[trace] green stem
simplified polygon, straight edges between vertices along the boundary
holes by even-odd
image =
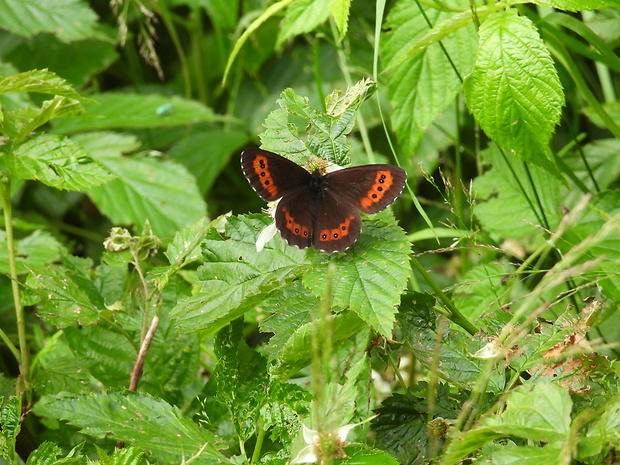
[[[252,465],[260,461],[260,455],[264,438],[266,433],[265,429],[263,427],[262,421],[259,422],[258,432],[256,440],[256,443],[251,460]]]
[[[450,299],[445,295],[441,289],[415,257],[412,257],[412,264],[432,288],[436,295],[450,311],[450,315],[447,315],[449,319],[460,326],[471,334],[477,333],[477,328],[463,316]]]
[[[17,359],[19,363],[20,375],[17,385],[18,392],[26,394],[26,405],[30,405],[32,398],[32,394],[30,386],[30,366],[29,353],[26,336],[24,310],[21,301],[18,277],[17,272],[12,221],[12,210],[10,194],[10,180],[9,176],[5,174],[0,181],[0,187],[1,191],[0,200],[4,214],[7,247],[9,267],[16,319],[20,353]]]

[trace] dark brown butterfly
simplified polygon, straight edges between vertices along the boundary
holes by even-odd
[[[311,246],[328,253],[344,251],[353,245],[360,235],[362,224],[359,211],[371,214],[383,210],[399,196],[404,187],[407,175],[403,169],[389,164],[375,164],[347,168],[322,175],[318,169],[311,173],[293,162],[274,153],[259,149],[248,149],[241,154],[241,166],[245,176],[255,191],[263,200],[270,201],[281,199],[277,206],[275,217],[276,227],[289,244],[304,248]]]

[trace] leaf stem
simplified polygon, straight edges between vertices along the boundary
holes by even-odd
[[[266,433],[265,429],[263,427],[263,423],[261,420],[259,423],[256,441],[255,447],[252,456],[250,463],[252,465],[260,461],[260,455],[264,438]]]
[[[30,361],[25,326],[24,309],[22,305],[17,272],[12,220],[12,211],[10,191],[10,178],[7,173],[3,173],[0,182],[0,187],[1,191],[0,200],[4,214],[7,247],[9,267],[13,298],[16,317],[19,345],[19,354],[12,344],[7,344],[16,357],[19,364],[20,372],[20,376],[17,383],[17,392],[26,394],[26,405],[30,405],[32,398],[32,393],[30,385]],[[7,342],[8,337],[3,333],[2,339]]]
[[[432,288],[436,295],[450,311],[450,314],[446,316],[452,321],[460,326],[472,335],[478,332],[476,327],[463,316],[453,303],[444,293],[441,289],[415,257],[412,257],[412,264]]]

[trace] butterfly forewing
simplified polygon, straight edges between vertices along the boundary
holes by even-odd
[[[241,156],[241,166],[244,174],[252,187],[263,200],[270,201],[274,201],[282,197],[285,192],[289,192],[293,189],[307,184],[311,176],[310,173],[295,163],[285,158],[271,152],[259,149],[248,149],[243,152]]]
[[[384,209],[394,201],[401,193],[405,185],[407,176],[404,170],[396,166],[385,164],[375,164],[348,168],[330,173],[326,175],[327,190],[340,193],[355,204],[356,208],[368,214],[376,213]]]

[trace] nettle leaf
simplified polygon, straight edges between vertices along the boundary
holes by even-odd
[[[312,334],[317,331],[316,326],[321,327],[322,322],[317,319],[300,327],[291,335],[283,346],[279,354],[276,365],[271,369],[272,375],[283,381],[287,380],[300,370],[310,364],[312,357]],[[334,315],[331,323],[333,334],[332,338],[335,347],[350,339],[354,335],[366,327],[365,323],[358,317],[356,313],[349,311],[345,311]]]
[[[424,38],[431,37],[435,40],[439,34],[449,34],[448,38],[441,41],[462,76],[467,75],[472,68],[476,49],[476,33],[471,23],[471,13],[461,22],[447,22],[453,19],[454,13],[441,12],[434,8],[424,7],[424,13],[432,23],[438,26],[429,32],[428,24],[418,5],[405,0],[400,0],[391,10],[387,18],[385,27],[390,29],[382,43],[381,52],[385,59],[387,68],[391,70],[392,76],[388,83],[388,97],[393,108],[391,116],[393,125],[404,151],[413,152],[430,126],[437,118],[452,102],[461,88],[461,81],[453,69],[444,52],[437,43],[420,43]],[[460,7],[466,7],[468,3],[458,0]]]
[[[16,439],[21,429],[21,424],[20,420],[21,412],[21,396],[12,396],[4,402],[4,398],[0,398],[1,409],[0,412],[0,423],[2,427],[0,430],[0,456],[11,462],[15,462],[15,451]]]
[[[108,388],[123,388],[129,384],[129,377],[137,356],[139,348],[129,340],[128,336],[103,325],[99,325],[87,328],[68,328],[64,330],[66,339],[74,354],[87,360],[92,376]]]
[[[345,38],[348,28],[348,21],[351,5],[351,0],[333,0],[331,8],[331,14],[339,32],[339,40],[341,41]]]
[[[7,166],[13,174],[24,179],[37,180],[47,185],[61,189],[72,190],[80,190],[103,184],[116,177],[90,157],[83,147],[71,139],[62,136],[47,134],[39,134],[19,145],[5,158]]]
[[[137,448],[129,446],[121,449],[115,448],[112,455],[106,454],[103,450],[98,447],[97,448],[99,459],[98,463],[92,465],[141,465],[145,462],[143,456],[144,452]]]
[[[550,164],[545,156],[548,152],[548,143],[559,120],[564,102],[564,96],[554,63],[548,50],[529,18],[517,16],[516,10],[510,9],[491,16],[481,24],[479,49],[473,71],[465,80],[465,95],[468,108],[488,136],[511,153],[525,160],[545,166]]]
[[[18,240],[14,241],[17,274],[23,274],[32,270],[36,271],[46,269],[55,262],[59,261],[62,253],[66,252],[64,246],[54,237],[50,234],[40,230],[36,230],[30,235]],[[0,272],[8,274],[9,270],[8,256],[5,231],[0,231]]]
[[[82,270],[59,267],[55,267],[39,273],[29,275],[28,283],[31,289],[38,295],[41,302],[38,312],[39,316],[49,324],[61,327],[74,326],[72,325],[88,326],[96,324],[105,314],[106,310],[104,300],[92,281]]]
[[[528,165],[527,170],[519,160],[503,158],[497,147],[493,144],[489,150],[484,151],[484,159],[491,164],[492,168],[474,180],[474,190],[478,199],[473,212],[486,230],[501,237],[519,238],[534,233],[538,233],[537,225],[546,227],[539,209],[541,204],[550,229],[554,229],[559,223],[562,217],[560,206],[566,198],[561,180],[539,165]]]
[[[485,417],[481,424],[464,433],[458,434],[450,442],[442,463],[450,465],[455,464],[468,455],[491,441],[504,437],[515,437],[550,444],[552,455],[557,459],[561,450],[558,446],[571,439],[570,432],[572,402],[568,390],[551,383],[538,383],[540,384],[521,386],[510,394],[506,402],[506,409],[501,413]],[[545,451],[546,447],[536,452],[524,445],[515,449],[532,454],[548,455]],[[558,463],[556,460],[544,463]]]
[[[256,251],[256,239],[261,230],[273,220],[263,215],[250,215],[230,218],[226,225],[226,237],[206,239],[203,244],[204,265],[199,268],[196,277],[202,288],[189,298],[180,300],[178,304],[171,312],[171,317],[175,318],[180,329],[185,332],[208,329],[208,333],[213,333],[242,315],[248,310],[253,308],[287,281],[300,276],[307,267],[304,263],[305,252],[295,247],[290,247],[280,238],[273,240],[274,247],[266,247],[260,252]]]
[[[436,356],[441,362],[437,368],[439,376],[461,387],[472,388],[483,373],[486,367],[487,361],[471,357],[489,342],[480,336],[472,336],[459,330],[452,330],[447,323],[438,327],[437,318],[433,309],[435,298],[427,294],[415,293],[410,293],[403,296],[398,316],[398,322],[404,338],[415,354],[418,361],[429,370]],[[501,373],[494,372],[489,381],[488,390],[495,392],[501,392],[505,385],[505,380]],[[437,341],[439,337],[442,341],[439,354],[437,354]],[[440,328],[444,331],[441,335],[437,333]]]
[[[51,99],[44,101],[40,108],[33,108],[24,106],[12,111],[6,111],[5,118],[0,126],[3,133],[11,139],[14,146],[29,138],[34,131],[54,118],[75,116],[83,113],[84,109],[78,100],[58,95]]]
[[[313,30],[328,19],[332,5],[334,0],[293,0],[287,8],[285,17],[280,27],[276,45],[276,47],[280,47],[286,40],[292,37],[309,32]]]
[[[505,264],[482,264],[471,268],[467,272],[461,279],[461,283],[454,289],[453,297],[453,301],[459,310],[468,321],[474,322],[483,315],[487,315],[496,311],[503,302],[500,297],[505,290],[504,283],[505,278],[515,271],[515,267]],[[486,316],[482,321],[485,325],[492,319]]]
[[[212,225],[206,218],[202,218],[201,220],[177,232],[164,253],[171,265],[179,267],[197,261],[202,258],[201,247],[201,243],[205,236],[207,231]]]
[[[368,449],[360,445],[352,445],[344,448],[345,453],[347,454],[347,458],[335,460],[334,463],[338,465],[399,465],[399,462],[389,454],[381,450],[373,449]]]
[[[78,396],[67,395],[45,396],[36,404],[34,409],[38,415],[65,420],[81,429],[82,433],[98,438],[108,437],[118,441],[129,443],[148,451],[151,457],[164,463],[180,463],[192,457],[192,463],[203,465],[212,465],[232,462],[220,453],[215,446],[217,439],[213,434],[186,418],[178,408],[146,394],[134,392],[112,392],[104,394],[82,394]]]
[[[273,359],[280,354],[289,338],[301,327],[311,321],[311,316],[315,315],[320,304],[320,299],[298,281],[296,281],[276,292],[261,303],[261,308],[271,313],[269,317],[259,322],[261,332],[270,332],[274,334],[264,348],[269,358]]]
[[[42,0],[34,2],[27,0],[0,0],[0,9],[3,13],[0,17],[0,27],[7,29],[18,35],[29,37],[42,32],[54,33],[62,40],[67,42],[76,41],[94,36],[94,28],[98,18],[96,13],[86,3],[79,0],[56,0],[51,2]]]
[[[301,419],[307,416],[310,408],[310,404],[312,400],[312,394],[298,385],[286,382],[281,383],[275,380],[271,380],[269,384],[268,393],[268,399],[261,407],[260,414],[263,429],[270,432],[270,436],[273,441],[278,441],[285,446],[290,446],[301,427]]]
[[[323,296],[326,284],[325,280],[328,263],[335,267],[331,284],[333,305],[342,308],[349,308],[357,313],[361,319],[382,335],[391,338],[396,311],[395,306],[400,302],[400,294],[405,290],[408,277],[408,267],[410,247],[403,230],[396,225],[391,214],[384,213],[380,215],[383,219],[377,216],[370,220],[365,221],[360,237],[353,247],[345,253],[332,255],[329,260],[323,259],[303,275],[303,282],[318,296]]]
[[[620,2],[617,0],[537,0],[536,3],[541,5],[545,5],[562,10],[577,12],[587,10],[597,10],[612,7],[620,7]]]
[[[353,127],[357,110],[363,101],[370,97],[376,88],[374,81],[362,80],[343,93],[337,90],[325,98],[327,115],[310,106],[308,98],[299,96],[293,89],[286,89],[277,101],[281,108],[270,113],[265,122],[266,130],[259,135],[262,147],[291,159],[300,165],[308,160],[309,156],[314,155],[341,166],[350,164],[349,152],[352,145],[345,139]],[[299,135],[307,131],[309,126],[309,135],[304,142]],[[303,124],[298,121],[300,117]]]
[[[81,101],[90,101],[90,99],[86,99],[76,92],[70,83],[53,72],[46,70],[39,70],[37,69],[13,75],[0,80],[0,94],[11,92],[32,92],[57,95]],[[0,0],[8,2],[12,0]]]
[[[122,154],[134,150],[138,145],[136,137],[103,132],[73,136],[92,156],[108,170],[116,175],[116,179],[103,186],[88,190],[88,194],[102,212],[112,219],[114,223],[141,226],[148,219],[155,235],[162,238],[171,238],[178,230],[198,221],[206,215],[206,208],[204,201],[197,188],[196,181],[183,165],[173,161],[147,155],[131,157]]]
[[[426,407],[424,400],[409,394],[393,394],[382,402],[381,407],[374,411],[380,416],[372,420],[371,425],[377,440],[381,447],[395,456],[403,463],[416,463],[419,457],[424,459],[426,446],[429,440],[428,435]]]
[[[84,456],[79,451],[78,446],[68,453],[68,457],[58,458],[62,457],[63,453],[62,449],[54,443],[47,441],[41,444],[37,449],[30,453],[26,465],[59,465],[80,464],[84,463]]]
[[[102,94],[96,94],[90,97],[96,102],[83,104],[88,117],[54,120],[54,131],[62,133],[66,133],[123,128],[154,128],[171,127],[196,123],[221,121],[226,118],[217,115],[210,109],[197,101],[175,96],[170,97],[158,94],[140,94],[107,92]]]
[[[618,440],[620,432],[620,400],[615,396],[604,405],[601,409],[603,413],[591,423],[585,438],[580,438],[579,445],[579,449],[581,457],[590,457],[601,452],[618,446]]]
[[[89,360],[71,351],[62,331],[58,331],[50,338],[46,340],[44,345],[37,355],[37,362],[32,381],[37,391],[40,395],[57,393],[63,391],[75,393],[86,392],[91,392],[91,387],[89,365]]]
[[[214,378],[217,385],[217,392],[216,399],[227,406],[230,411],[232,420],[240,440],[247,441],[256,431],[257,426],[255,422],[258,411],[266,401],[265,390],[269,382],[266,361],[259,353],[249,348],[244,339],[243,330],[243,319],[239,318],[218,332],[214,344],[214,348],[218,361],[214,374]]]

